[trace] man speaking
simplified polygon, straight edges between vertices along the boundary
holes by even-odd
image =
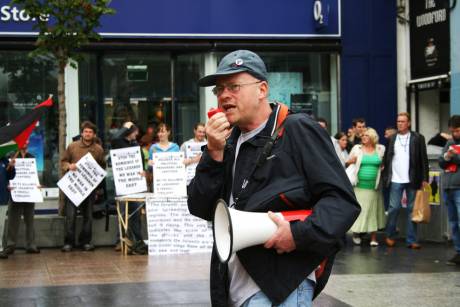
[[[235,209],[251,212],[273,212],[304,209],[312,209],[313,213],[304,221],[288,222],[271,213],[271,217],[278,227],[274,235],[263,245],[248,247],[237,252],[227,264],[220,263],[214,248],[211,263],[211,298],[213,306],[269,306],[282,304],[286,306],[311,306],[312,299],[323,289],[331,270],[334,256],[341,247],[341,239],[354,222],[360,211],[350,184],[325,130],[305,114],[291,114],[285,117],[282,104],[268,102],[269,85],[265,64],[257,54],[246,50],[238,50],[226,55],[219,64],[216,73],[202,78],[197,83],[201,86],[214,86],[213,92],[217,97],[220,112],[212,116],[206,125],[207,144],[188,190],[188,206],[191,214],[207,220],[212,220],[216,201],[221,198]]]

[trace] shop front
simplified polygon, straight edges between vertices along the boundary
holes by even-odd
[[[340,0],[293,0],[288,2],[276,0],[235,1],[213,0],[190,1],[184,0],[154,1],[143,0],[129,1],[115,0],[110,4],[118,11],[112,16],[104,16],[99,31],[103,39],[82,48],[83,58],[76,69],[70,67],[66,68],[67,120],[68,141],[79,132],[79,124],[86,119],[97,123],[105,149],[110,149],[110,140],[123,123],[129,120],[138,124],[142,131],[161,122],[169,123],[173,130],[173,141],[181,143],[193,136],[193,124],[206,121],[206,111],[217,103],[210,88],[199,88],[196,83],[200,76],[215,71],[219,60],[229,51],[245,48],[255,51],[265,60],[269,73],[270,99],[284,102],[294,110],[325,118],[330,124],[330,133],[335,133],[340,125],[339,89],[339,56],[341,43],[340,16]],[[50,93],[56,94],[57,72],[50,58],[30,58],[27,53],[32,50],[35,35],[32,29],[32,22],[20,8],[11,7],[8,0],[0,0],[0,124],[3,125],[30,109]],[[43,185],[56,188],[57,174],[57,108],[53,108],[34,132],[35,152],[43,161],[39,171]]]

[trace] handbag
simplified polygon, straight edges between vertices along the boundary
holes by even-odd
[[[429,223],[431,216],[431,209],[429,203],[429,191],[428,191],[424,189],[421,189],[416,191],[416,195],[412,212],[412,221],[416,223]]]
[[[347,176],[349,180],[352,185],[352,186],[356,186],[358,180],[357,175],[357,167],[355,163],[353,163],[348,166],[345,171],[346,171]]]

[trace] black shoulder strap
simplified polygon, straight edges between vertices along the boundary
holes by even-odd
[[[289,108],[284,104],[278,102],[276,121],[274,125],[274,130],[272,133],[271,137],[264,146],[263,150],[258,157],[256,163],[256,167],[254,171],[258,168],[262,166],[265,162],[268,156],[271,154],[272,148],[277,139],[283,135],[284,129],[284,124],[285,120],[289,114]]]

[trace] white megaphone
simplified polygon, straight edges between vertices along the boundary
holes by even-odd
[[[266,212],[262,213],[247,212],[229,208],[224,200],[218,199],[214,214],[213,225],[213,234],[217,252],[220,260],[223,263],[228,262],[232,254],[247,247],[265,243],[277,230],[277,225],[271,219]],[[294,211],[289,211],[274,213],[288,221],[299,220],[304,220],[313,212],[310,210],[298,210]]]

